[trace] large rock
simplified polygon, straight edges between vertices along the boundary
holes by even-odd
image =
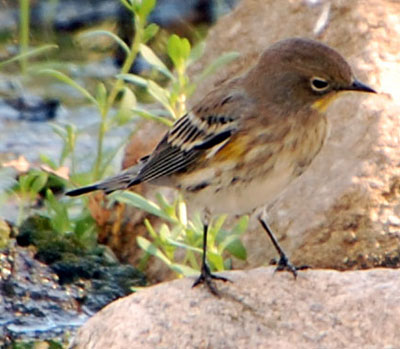
[[[319,349],[398,348],[400,337],[398,326],[400,319],[400,271],[387,269],[345,272],[312,270],[301,272],[295,281],[290,273],[274,273],[272,267],[225,273],[234,283],[218,284],[221,295],[218,299],[202,287],[191,289],[192,280],[188,278],[158,285],[112,303],[91,318],[79,331],[72,345],[73,349],[86,349],[207,348],[217,349],[234,348],[296,348]]]
[[[358,78],[379,91],[378,95],[347,94],[338,99],[328,110],[331,126],[331,134],[326,146],[306,173],[289,187],[285,193],[268,209],[270,223],[294,263],[330,268],[346,269],[399,264],[400,208],[400,117],[400,96],[398,84],[400,80],[400,2],[387,0],[335,0],[313,1],[243,0],[233,13],[221,19],[209,34],[205,56],[193,70],[194,74],[225,51],[239,51],[243,57],[222,70],[199,87],[194,100],[197,100],[222,79],[244,70],[255,61],[260,51],[275,41],[289,37],[301,36],[319,40],[335,48],[349,60]],[[258,232],[246,236],[250,266],[261,265],[276,254],[258,225],[253,224],[252,229]]]

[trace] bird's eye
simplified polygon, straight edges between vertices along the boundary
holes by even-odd
[[[322,78],[318,77],[312,77],[310,81],[311,87],[314,91],[318,92],[322,92],[326,91],[329,87],[329,85],[328,81]]]

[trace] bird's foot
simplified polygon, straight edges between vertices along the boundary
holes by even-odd
[[[213,280],[220,280],[225,282],[229,281],[230,283],[230,280],[224,277],[216,275],[211,273],[210,269],[207,264],[203,264],[200,276],[197,278],[192,287],[195,287],[199,285],[204,283],[212,294],[219,296],[219,294],[216,286]]]
[[[297,272],[298,270],[302,270],[310,268],[309,266],[305,265],[304,265],[297,267],[292,264],[289,259],[285,254],[282,254],[277,264],[275,271],[287,271],[291,272],[295,279],[297,278]]]

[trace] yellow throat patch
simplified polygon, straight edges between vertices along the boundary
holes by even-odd
[[[332,93],[334,94],[330,94],[319,99],[315,102],[312,104],[312,108],[316,110],[321,113],[325,113],[330,104],[338,97],[339,93]]]

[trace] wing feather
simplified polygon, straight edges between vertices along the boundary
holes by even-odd
[[[210,151],[217,146],[223,146],[223,142],[227,143],[232,135],[237,130],[239,115],[230,115],[225,112],[231,108],[226,109],[226,104],[235,101],[235,98],[228,98],[225,96],[221,99],[218,109],[214,104],[213,108],[196,108],[179,119],[175,123],[158,145],[152,154],[146,160],[138,175],[130,184],[131,185],[146,181],[150,181],[179,172],[184,171],[196,161],[201,156]]]

